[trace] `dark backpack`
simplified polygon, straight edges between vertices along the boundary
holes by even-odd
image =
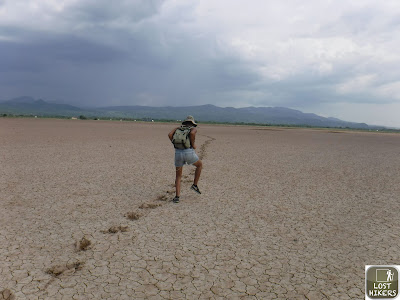
[[[183,126],[179,127],[181,128],[176,129],[172,139],[172,143],[173,143],[175,148],[178,149],[187,149],[191,147],[190,139],[189,137],[191,129],[191,127]]]

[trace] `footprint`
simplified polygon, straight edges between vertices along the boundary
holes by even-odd
[[[128,226],[124,226],[120,225],[121,226],[118,226],[120,232],[127,232],[129,230]]]
[[[84,264],[84,262],[78,261],[77,262],[69,264],[63,265],[57,265],[50,268],[45,272],[55,277],[57,277],[68,271],[70,271],[73,273],[77,272],[75,271],[81,270]]]
[[[209,139],[205,141],[200,148],[199,154],[199,158],[202,159],[204,159],[206,156],[206,149],[211,142],[216,140],[216,139],[210,136],[205,135],[203,135]]]
[[[168,200],[168,196],[166,195],[159,195],[157,198],[157,200],[162,201],[167,201]],[[169,191],[165,192],[168,194],[169,194]]]
[[[85,251],[89,249],[92,244],[92,242],[88,239],[85,237],[84,237],[79,241],[77,241],[75,245],[77,250],[80,251]]]
[[[16,300],[16,298],[12,291],[8,289],[4,289],[4,290],[0,292],[0,300]]]
[[[139,208],[142,209],[154,209],[158,207],[162,206],[162,204],[158,203],[159,204],[153,203],[144,203],[140,205]]]
[[[128,226],[124,226],[120,225],[121,226],[114,226],[110,227],[108,230],[104,230],[100,232],[107,234],[105,233],[110,233],[112,234],[120,232],[127,232],[128,230]]]
[[[136,212],[127,212],[129,213],[125,214],[125,217],[129,219],[130,220],[138,220],[142,215],[140,213]]]

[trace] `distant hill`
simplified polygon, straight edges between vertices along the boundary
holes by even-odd
[[[184,118],[188,115],[194,115],[195,119],[201,122],[244,123],[251,123],[279,125],[300,125],[322,127],[344,127],[364,129],[379,128],[375,126],[370,126],[364,123],[347,122],[336,118],[327,118],[311,113],[304,113],[298,110],[281,107],[253,107],[237,108],[229,107],[223,108],[208,104],[208,105],[181,107],[118,106],[90,108],[80,108],[72,105],[51,103],[45,101],[41,99],[35,100],[34,98],[25,96],[6,101],[0,102],[0,114],[19,114],[45,116],[61,116],[70,117],[82,115],[89,117],[147,119],[170,120],[180,120]]]
[[[4,103],[11,104],[26,103],[34,103],[36,100],[34,98],[26,96],[22,96],[22,97],[15,98],[7,101],[4,101]]]
[[[338,119],[322,117],[311,113],[304,113],[297,110],[281,107],[253,107],[237,108],[229,107],[223,108],[208,104],[208,105],[181,107],[159,107],[137,106],[121,106],[98,108],[97,111],[105,114],[118,116],[140,118],[164,119],[179,120],[190,114],[195,116],[196,120],[206,122],[241,123],[277,124],[296,125],[302,125],[324,127],[336,127],[369,128],[368,124],[362,123],[347,122]]]
[[[79,114],[83,113],[83,109],[70,105],[65,104],[61,104],[49,103],[41,99],[36,100],[31,97],[24,96],[1,102],[0,103],[0,114],[16,114],[45,116],[75,116]]]

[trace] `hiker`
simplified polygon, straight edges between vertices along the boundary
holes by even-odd
[[[190,188],[199,194],[201,193],[197,185],[199,180],[202,168],[202,162],[197,155],[195,151],[196,147],[195,141],[195,137],[197,132],[196,126],[197,126],[193,117],[189,115],[183,122],[181,126],[173,129],[168,135],[169,138],[174,145],[175,151],[175,156],[176,178],[175,184],[176,190],[176,195],[173,200],[174,204],[179,202],[180,192],[180,187],[183,168],[183,164],[194,165],[196,168],[194,178],[194,182]]]

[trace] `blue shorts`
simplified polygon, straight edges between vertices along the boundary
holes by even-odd
[[[195,152],[195,150],[191,148],[187,149],[175,149],[175,166],[177,167],[181,167],[185,164],[191,165],[199,160],[199,158]]]

